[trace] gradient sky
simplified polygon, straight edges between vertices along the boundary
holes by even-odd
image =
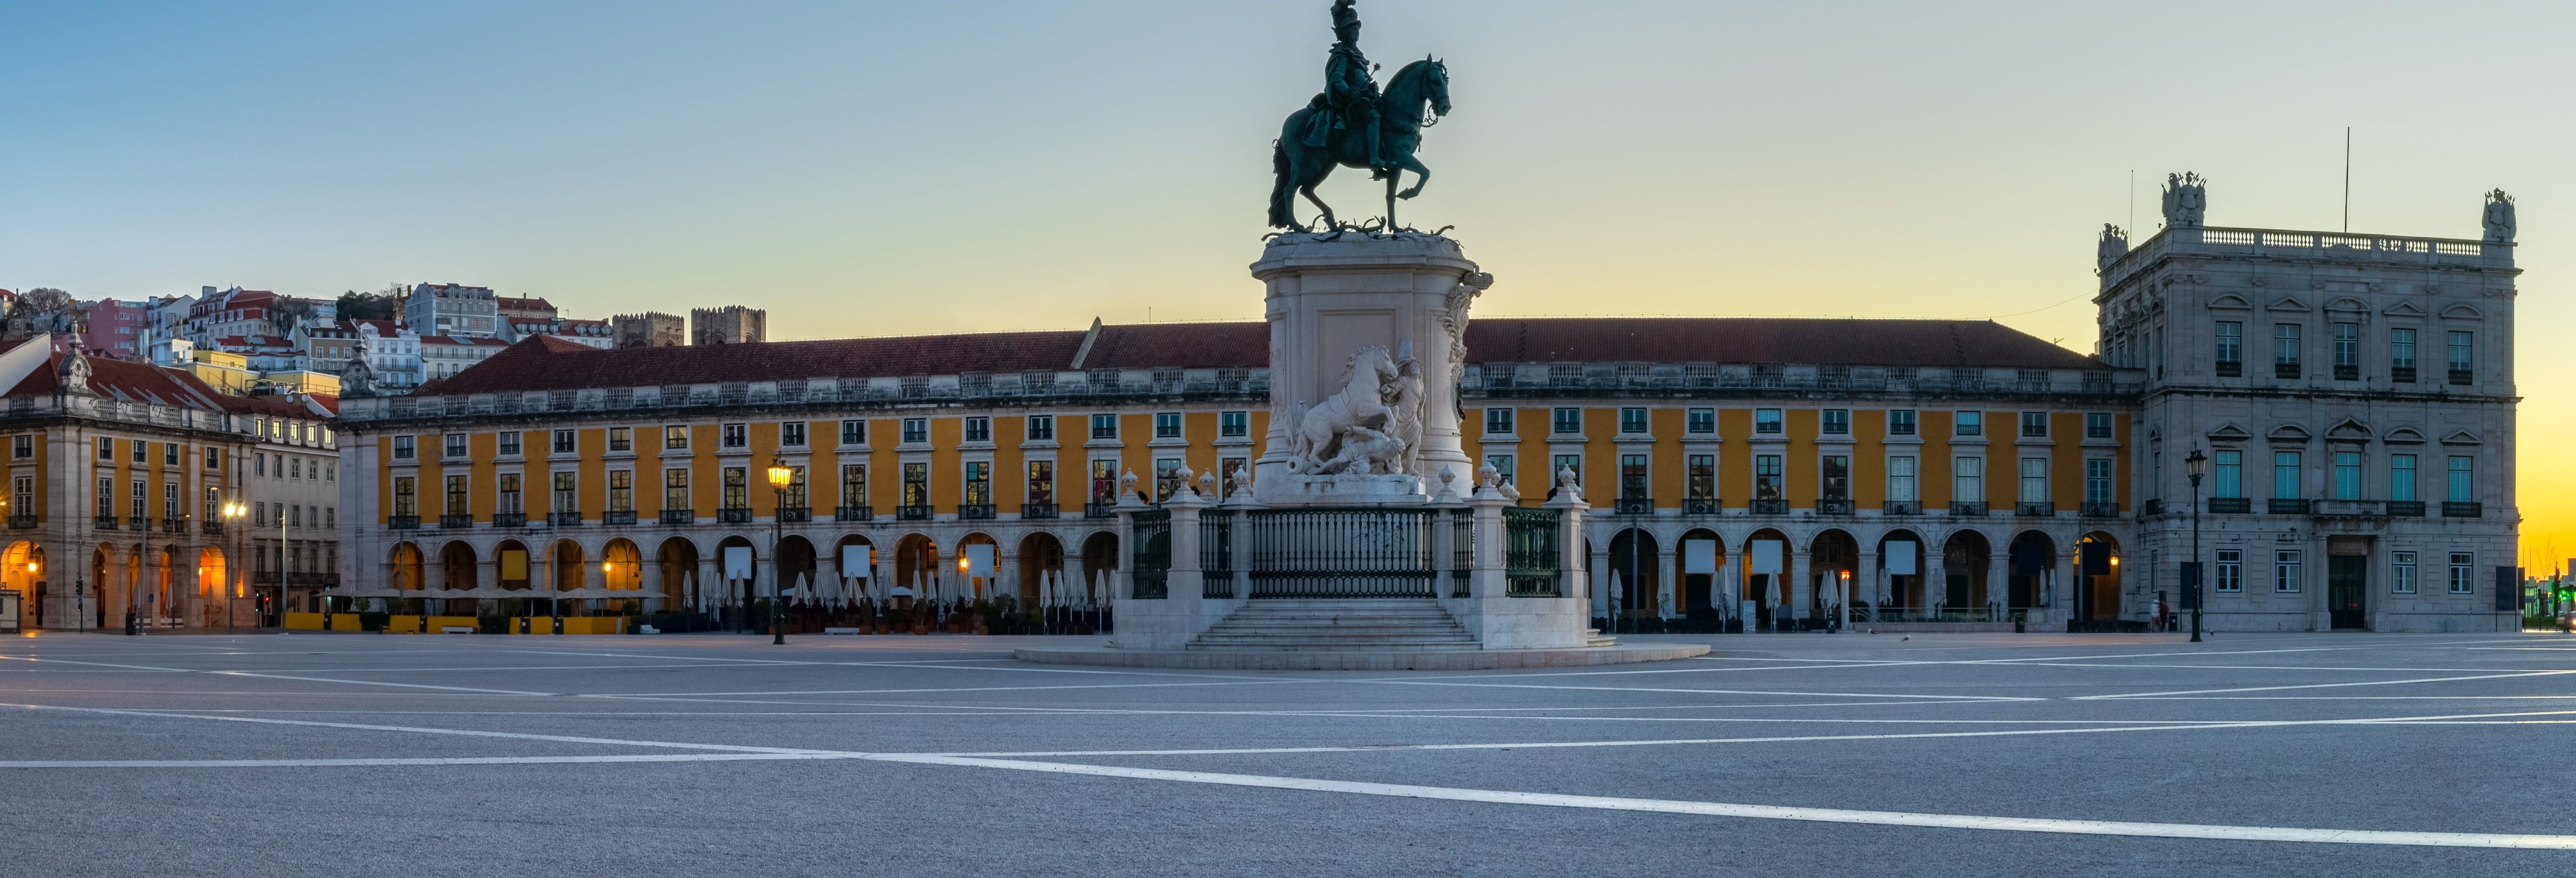
[[[314,296],[412,281],[454,281],[549,298],[578,316],[740,302],[770,309],[774,336],[790,338],[1067,327],[1110,320],[1258,319],[1260,289],[1244,274],[1259,245],[1270,145],[1282,118],[1320,87],[1328,2],[780,3],[13,3],[0,16],[0,287],[62,286],[85,298],[161,295],[232,284]],[[1451,67],[1456,112],[1427,133],[1422,159],[1437,175],[1403,219],[1453,231],[1498,279],[1480,314],[1838,315],[1989,318],[2090,351],[2093,235],[2102,223],[2157,225],[2155,183],[2171,170],[2209,175],[2212,224],[2326,230],[2342,226],[2343,129],[2353,127],[2351,228],[2367,232],[2475,238],[2480,192],[2500,185],[2520,200],[2521,460],[2526,565],[2541,573],[2576,549],[2576,349],[2541,334],[2570,321],[2576,74],[2568,4],[1795,4],[1361,0],[1365,48],[1388,68],[1434,53]],[[1325,187],[1340,211],[1368,216],[1375,191],[1347,171]]]

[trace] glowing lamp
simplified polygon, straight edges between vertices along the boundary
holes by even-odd
[[[766,471],[767,479],[773,488],[782,490],[791,484],[793,475],[791,468],[773,458]]]

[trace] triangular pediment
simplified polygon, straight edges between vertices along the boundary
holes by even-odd
[[[2253,437],[2251,433],[2229,422],[2210,431],[2206,436],[2210,441],[2215,442],[2234,443],[2247,441]]]
[[[2383,315],[2391,317],[2421,317],[2426,316],[2425,312],[2409,302],[2401,301],[2382,311]]]
[[[2328,441],[2366,441],[2373,437],[2372,431],[2364,425],[2353,419],[2346,419],[2327,430]]]
[[[2210,301],[2207,308],[2214,309],[2249,310],[2252,306],[2245,298],[2231,294],[2221,295]]]
[[[2350,297],[2343,297],[2326,304],[2326,310],[2335,311],[2368,312],[2368,306],[2359,299]]]
[[[2285,296],[2266,306],[2267,310],[2280,311],[2305,311],[2310,310],[2306,304],[2294,297]]]
[[[2458,430],[2444,436],[2441,441],[2444,445],[2473,445],[2480,444],[2479,438],[2472,432],[2465,430]]]

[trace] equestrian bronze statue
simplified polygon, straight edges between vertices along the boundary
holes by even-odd
[[[1323,212],[1322,227],[1338,228],[1333,212],[1314,190],[1338,165],[1367,170],[1386,183],[1386,228],[1394,229],[1395,201],[1417,197],[1430,174],[1415,156],[1421,130],[1449,112],[1448,78],[1443,63],[1430,57],[1406,64],[1380,89],[1373,77],[1373,66],[1356,44],[1361,26],[1351,0],[1336,0],[1331,12],[1337,41],[1328,55],[1325,90],[1287,119],[1274,146],[1275,182],[1269,205],[1269,226],[1308,232],[1309,228],[1294,217],[1294,195],[1301,194]],[[1405,169],[1418,176],[1412,187],[1398,190]]]

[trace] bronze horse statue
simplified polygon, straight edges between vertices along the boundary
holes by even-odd
[[[1428,57],[1409,63],[1389,79],[1377,102],[1382,127],[1380,148],[1391,168],[1373,176],[1386,181],[1386,227],[1394,229],[1395,201],[1417,197],[1430,175],[1414,154],[1420,143],[1420,130],[1450,112],[1449,82],[1443,62]],[[1321,149],[1304,146],[1304,136],[1320,108],[1321,99],[1289,115],[1273,150],[1275,181],[1268,212],[1269,226],[1302,232],[1311,230],[1294,217],[1293,198],[1299,193],[1323,211],[1323,228],[1339,227],[1333,213],[1313,189],[1331,174],[1336,165],[1360,169],[1369,168],[1365,132],[1348,127],[1337,127]],[[1403,169],[1413,171],[1418,177],[1411,187],[1398,191]]]

